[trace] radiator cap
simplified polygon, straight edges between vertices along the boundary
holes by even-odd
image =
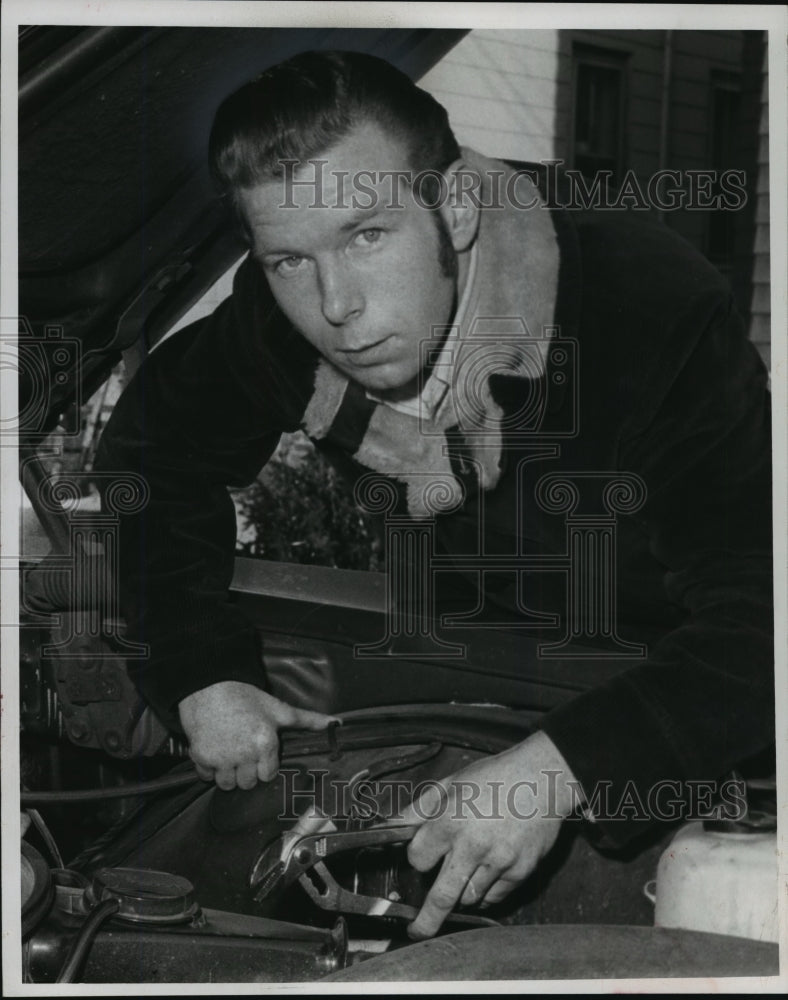
[[[189,921],[200,911],[194,897],[194,889],[190,881],[183,877],[174,874],[147,869],[125,868],[102,868],[95,873],[88,894],[90,901],[95,904],[108,899],[116,899],[121,907],[115,917],[134,922],[156,924],[173,924]]]

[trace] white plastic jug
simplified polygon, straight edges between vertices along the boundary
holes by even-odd
[[[705,829],[701,822],[692,822],[681,828],[660,858],[656,880],[655,925],[696,930],[776,942],[778,938],[778,869],[776,832],[725,832]]]

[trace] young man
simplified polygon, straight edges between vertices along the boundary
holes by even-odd
[[[623,514],[610,550],[592,574],[598,603],[566,603],[576,584],[559,573],[505,574],[484,598],[513,617],[559,611],[577,633],[592,631],[617,647],[607,593],[646,658],[551,712],[526,741],[455,776],[483,789],[476,812],[489,813],[495,791],[526,782],[533,796],[529,817],[500,805],[500,820],[452,819],[452,808],[423,824],[408,853],[417,869],[443,866],[411,933],[428,937],[457,902],[497,902],[529,873],[555,841],[560,823],[577,805],[573,781],[593,808],[600,783],[619,793],[632,782],[645,798],[658,783],[717,779],[773,739],[769,423],[765,371],[745,336],[722,279],[696,252],[661,226],[618,212],[562,210],[539,187],[539,177],[458,149],[441,106],[386,63],[360,54],[305,54],[268,71],[224,102],[210,138],[213,172],[249,237],[250,255],[239,270],[232,295],[206,322],[163,343],[129,386],[102,441],[102,468],[140,471],[152,490],[147,510],[125,521],[121,534],[122,600],[133,637],[151,644],[151,657],[135,678],[152,705],[178,711],[199,773],[226,789],[273,777],[279,727],[323,727],[328,717],[284,704],[263,690],[254,630],[228,601],[236,523],[226,486],[247,484],[270,456],[281,432],[301,428],[353,479],[374,471],[388,477],[404,510],[417,520],[430,516],[429,485],[439,484],[450,502],[435,524],[440,551],[467,554],[482,537],[486,552],[520,552],[525,560],[564,552],[567,515]],[[571,386],[556,376],[556,340],[578,344]],[[615,842],[632,835],[631,826],[601,815],[596,819]],[[427,801],[411,820],[434,811]]]

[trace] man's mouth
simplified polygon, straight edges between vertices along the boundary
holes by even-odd
[[[368,367],[379,363],[388,359],[391,347],[388,343],[394,335],[390,334],[376,341],[354,348],[339,349],[339,353],[345,362],[357,367]]]

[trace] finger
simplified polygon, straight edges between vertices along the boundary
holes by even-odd
[[[233,789],[236,785],[236,775],[234,767],[224,767],[226,768],[217,769],[214,776],[214,780],[219,788],[226,791]]]
[[[431,937],[436,933],[449,913],[453,910],[467,885],[470,873],[475,872],[475,865],[469,865],[450,854],[445,859],[438,877],[429,892],[416,919],[408,928],[408,935],[416,940]]]
[[[271,751],[264,750],[260,752],[255,767],[257,776],[261,782],[266,783],[271,782],[276,776],[279,770],[278,749]]]
[[[319,731],[326,729],[331,722],[341,722],[335,717],[318,712],[300,708],[290,705],[277,699],[278,704],[275,709],[275,714],[278,725],[283,728],[292,728]]]
[[[252,788],[257,784],[258,778],[258,765],[255,763],[247,763],[236,766],[236,781],[237,787],[244,790],[248,790]]]
[[[481,865],[468,881],[460,899],[460,905],[465,906],[474,906],[482,902],[491,886],[496,883],[499,873],[487,865]]]
[[[206,766],[194,760],[193,761],[195,769],[199,777],[204,781],[210,782],[214,780],[214,769]]]
[[[499,879],[489,888],[480,904],[480,908],[486,908],[501,902],[522,882],[522,879],[506,877]]]
[[[274,726],[267,722],[260,725],[254,736],[249,755],[243,763],[254,764],[259,779],[264,782],[268,782],[274,779],[279,769],[279,739]]]
[[[443,825],[436,823],[426,823],[417,830],[407,849],[408,860],[412,867],[421,872],[430,871],[449,850],[451,845],[451,838],[444,830]]]
[[[255,772],[256,781],[263,783],[267,783],[271,782],[278,772],[278,762],[266,757],[250,765],[249,765]]]

